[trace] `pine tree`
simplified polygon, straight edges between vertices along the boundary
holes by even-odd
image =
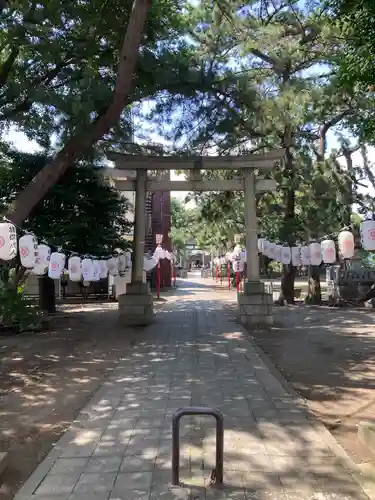
[[[185,101],[180,116],[175,113],[169,137],[178,140],[185,139],[186,150],[199,153],[240,154],[280,147],[286,150],[285,164],[271,174],[278,182],[278,193],[264,195],[258,202],[260,231],[278,241],[292,244],[321,236],[339,228],[344,218],[342,211],[343,193],[347,192],[345,202],[348,207],[354,199],[354,189],[348,190],[349,175],[343,173],[334,157],[326,158],[326,134],[334,127],[347,123],[367,107],[365,94],[349,91],[339,83],[334,74],[335,65],[341,48],[337,41],[339,30],[329,22],[325,9],[315,5],[302,9],[297,2],[253,2],[244,6],[242,2],[219,3],[213,11],[210,2],[202,1],[198,7],[190,9],[190,34],[208,86],[206,91]],[[200,198],[203,205],[202,213],[210,217],[212,222],[228,213],[224,210],[236,200],[238,211],[235,218],[242,219],[241,194],[237,193],[205,194]],[[292,266],[285,266],[282,287],[282,299],[293,303],[295,270]],[[182,104],[172,97],[156,106],[156,119],[162,122]],[[312,281],[311,299],[316,302],[320,301],[318,276],[316,272]],[[210,172],[205,175],[222,177],[238,173]],[[211,209],[215,204],[221,208],[220,215]]]

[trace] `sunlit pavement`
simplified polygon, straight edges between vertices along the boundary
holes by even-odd
[[[305,413],[305,409],[287,391],[266,365],[244,330],[236,324],[227,305],[236,301],[235,293],[212,289],[213,280],[203,280],[196,271],[188,280],[180,280],[178,289],[164,304],[158,305],[155,324],[139,332],[139,339],[118,365],[112,375],[78,416],[76,420],[16,496],[16,500],[144,500],[168,499],[308,500],[358,500],[368,498],[346,470],[337,456],[334,440]],[[170,488],[171,470],[171,417],[178,408],[189,405],[215,407],[225,415],[224,490],[209,487],[209,481],[215,458],[215,429],[213,419],[186,417],[181,424],[181,489]]]

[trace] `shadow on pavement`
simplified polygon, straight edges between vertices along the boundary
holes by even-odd
[[[191,486],[191,499],[292,500],[362,499],[367,498],[341,464],[313,420],[309,420],[305,407],[287,391],[270,372],[242,328],[230,321],[232,314],[216,294],[195,283],[186,283],[158,313],[157,321],[134,336],[128,350],[122,356],[112,374],[78,416],[68,432],[55,447],[51,460],[40,465],[44,480],[34,484],[33,492],[40,496],[49,494],[57,489],[70,500],[78,499],[80,494],[103,493],[104,499],[123,500],[128,498],[153,500],[173,498],[168,488],[171,472],[171,417],[178,408],[191,405],[214,406],[225,415],[225,453],[224,472],[226,489],[222,496],[217,490],[208,487],[208,479],[214,464],[215,435],[214,422],[205,418],[185,418],[181,430],[181,479],[186,486]],[[93,310],[95,321],[101,321],[100,314],[114,315]],[[345,370],[344,366],[335,369]]]

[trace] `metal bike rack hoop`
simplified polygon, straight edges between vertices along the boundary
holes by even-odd
[[[213,416],[216,420],[216,465],[215,474],[216,472],[215,482],[219,485],[223,484],[224,439],[224,418],[222,413],[217,409],[205,407],[184,407],[177,410],[173,416],[172,425],[172,485],[179,485],[180,446],[179,435],[180,420],[183,416],[190,415],[202,415]]]

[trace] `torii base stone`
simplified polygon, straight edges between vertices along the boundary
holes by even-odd
[[[264,283],[259,281],[253,282],[248,281],[244,283],[244,293],[238,293],[238,301],[239,311],[238,318],[241,324],[245,326],[262,328],[273,326],[273,312],[272,314],[273,299],[272,295],[265,293]]]

